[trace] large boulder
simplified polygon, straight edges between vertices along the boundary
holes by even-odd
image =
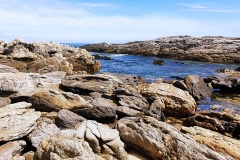
[[[80,96],[76,94],[74,94],[70,92],[61,92],[54,90],[49,90],[49,92],[41,92],[35,93],[31,98],[30,96],[29,102],[33,104],[33,106],[36,110],[45,111],[58,111],[62,109],[74,110],[84,108],[89,108],[93,107],[90,103]]]
[[[158,100],[156,99],[161,99],[163,102],[165,106],[165,109],[162,111],[167,115],[176,117],[177,116],[185,116],[189,115],[194,114],[197,108],[196,102],[195,101],[191,95],[186,91],[180,90],[182,89],[177,88],[170,84],[164,83],[152,83],[147,86],[141,91],[142,95],[151,101]]]
[[[20,141],[15,141],[9,142],[5,144],[0,146],[0,159],[3,160],[25,160],[25,159],[22,155],[21,157],[21,153],[24,149],[26,145],[26,142],[22,140],[18,140]]]
[[[133,118],[125,118],[120,120],[117,124],[117,128],[120,132],[120,136],[128,146],[132,147],[141,152],[144,153],[153,159],[157,160],[158,159],[176,159],[193,160],[191,159],[200,160],[204,159],[225,160],[235,159],[227,155],[220,154],[212,150],[206,146],[198,143],[192,138],[190,136],[183,134],[176,129],[172,126],[163,122],[157,120],[151,117]]]
[[[37,112],[29,107],[33,106],[29,103],[24,102],[20,102],[18,103],[10,104],[4,107],[0,108],[0,142],[13,140],[21,138],[27,135],[35,128],[37,119],[39,119],[41,115],[41,112]]]
[[[216,132],[196,126],[192,127],[184,127],[183,125],[182,130],[182,131],[191,135],[194,139],[200,143],[207,145],[210,148],[218,152],[219,152],[230,155],[231,156],[236,159],[240,159],[240,151],[239,153],[240,148],[240,144],[239,140],[234,139],[226,136],[224,136]]]
[[[184,81],[187,87],[188,92],[192,95],[195,100],[199,101],[211,96],[211,92],[207,85],[205,83],[199,76],[193,75],[189,75],[185,77]]]

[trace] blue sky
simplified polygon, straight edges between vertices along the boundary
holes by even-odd
[[[217,36],[240,37],[240,0],[0,0],[0,39],[10,41],[16,38],[20,38],[26,41],[52,41],[61,42],[92,43],[101,42],[120,43],[132,41],[153,39],[164,36],[183,35],[189,35],[197,37],[206,36]]]

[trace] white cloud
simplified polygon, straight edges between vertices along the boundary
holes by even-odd
[[[220,35],[227,36],[231,35],[240,36],[234,34],[239,33],[240,26],[238,22],[223,24],[216,22],[201,21],[179,17],[159,14],[135,17],[116,15],[110,15],[106,16],[98,14],[94,9],[110,9],[117,6],[113,4],[93,3],[82,3],[72,4],[68,2],[60,0],[40,0],[32,1],[24,0],[29,3],[23,3],[19,0],[10,0],[6,1],[0,0],[0,23],[1,21],[0,30],[4,35],[0,33],[0,39],[6,39],[9,41],[14,38],[20,38],[27,41],[36,40],[50,41],[67,42],[99,42],[103,41],[112,42],[125,42],[129,41],[153,39],[161,36],[178,35],[186,35],[186,34],[195,36],[212,35]],[[195,8],[202,8],[196,5]]]
[[[229,13],[240,12],[240,10],[232,9],[214,9],[213,7],[201,5],[202,4],[191,4],[177,3],[177,5],[185,7],[189,10],[194,11],[210,12],[216,12]]]
[[[177,3],[177,5],[187,7],[191,9],[205,9],[209,7],[198,4],[189,4]]]

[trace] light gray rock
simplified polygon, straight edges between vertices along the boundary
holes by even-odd
[[[0,146],[0,160],[25,160],[25,159],[20,153],[22,152],[26,145],[26,142],[22,140],[17,141],[9,142],[5,144]]]
[[[81,116],[78,115],[68,110],[64,109],[59,111],[57,117],[55,118],[55,122],[58,127],[63,128],[67,128],[71,129],[75,128],[76,125],[81,122],[85,121],[86,119]]]
[[[0,73],[15,73],[19,72],[16,68],[12,67],[6,65],[0,64]]]
[[[13,140],[21,138],[27,135],[35,128],[37,119],[39,119],[41,115],[41,112],[37,112],[33,109],[30,109],[31,105],[32,104],[24,102],[20,102],[18,103],[10,104],[4,107],[0,108],[0,142]]]
[[[191,95],[187,92],[175,87],[171,84],[163,83],[151,83],[142,90],[141,92],[143,96],[152,101],[159,99],[164,103],[165,107],[166,108],[162,111],[167,115],[169,115],[174,117],[179,116],[184,116],[194,114],[197,108],[196,102],[195,101]]]
[[[132,118],[125,118],[120,120],[117,124],[117,128],[120,134],[120,136],[126,144],[149,156],[153,159],[164,159],[169,160],[173,159],[190,160],[194,159],[197,160],[207,159],[222,160],[231,160],[235,159],[229,156],[221,154],[212,150],[206,146],[198,143],[192,138],[189,135],[183,134],[176,129],[172,126],[163,122],[157,120],[151,117]]]
[[[52,136],[58,133],[60,130],[53,122],[53,121],[47,118],[40,118],[37,122],[37,126],[35,128],[28,136],[29,140],[33,143],[32,144],[35,148],[39,148],[41,141],[48,139]]]

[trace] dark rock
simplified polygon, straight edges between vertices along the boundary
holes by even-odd
[[[234,70],[239,71],[240,71],[240,67],[239,67]]]
[[[213,80],[217,80],[218,78],[214,76],[209,76],[203,79],[205,83],[211,83]]]
[[[185,77],[185,80],[184,81],[187,87],[188,91],[194,98],[194,99],[198,101],[204,99],[208,97],[210,97],[211,93],[210,89],[207,86],[204,82],[199,76],[193,75],[188,75],[189,76]]]
[[[154,60],[153,63],[155,65],[164,65],[164,61],[162,60]]]
[[[64,109],[59,111],[57,117],[55,118],[55,122],[58,127],[61,128],[67,128],[72,129],[79,123],[85,120],[87,120],[81,116],[78,115],[68,110]]]
[[[173,78],[177,80],[184,80],[184,78],[177,76],[171,76],[171,78]]]
[[[195,115],[190,117],[183,120],[183,124],[186,126],[199,126],[204,128],[209,129],[213,131],[219,132],[223,134],[230,135],[235,138],[240,139],[240,117],[237,115],[233,115],[229,113],[210,112],[206,111],[201,111],[203,112],[198,113]]]
[[[227,78],[221,78],[214,80],[213,80],[211,84],[214,89],[218,89],[222,92],[238,93],[240,93],[240,78],[238,77],[232,77]]]
[[[96,54],[92,55],[96,58],[94,59],[100,59],[107,60],[111,60],[111,57],[107,56],[101,56],[98,54]]]
[[[173,83],[173,87],[174,86],[183,90],[186,90],[187,92],[188,89],[186,85],[183,80],[179,80],[181,81],[177,81]]]
[[[226,68],[220,68],[222,69],[217,69],[216,72],[219,73],[226,73],[232,71],[230,69]]]
[[[73,112],[87,119],[94,120],[112,120],[116,119],[116,111],[113,109],[109,107],[96,106],[92,108],[80,109],[76,110]]]

